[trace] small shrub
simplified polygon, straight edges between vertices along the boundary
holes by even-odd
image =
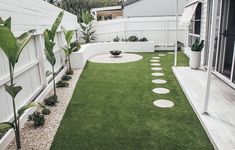
[[[117,35],[116,38],[113,39],[113,42],[119,42],[120,39]]]
[[[51,113],[50,109],[46,108],[43,108],[41,112],[43,115],[49,115]]]
[[[55,106],[58,101],[57,100],[57,96],[55,95],[53,95],[49,97],[44,100],[44,104],[48,106]]]
[[[67,70],[66,73],[66,75],[73,75],[73,70]]]
[[[145,37],[142,38],[138,40],[142,42],[148,41],[149,40]]]
[[[70,84],[65,81],[60,80],[62,81],[57,82],[56,85],[57,88],[68,87],[69,85]]]
[[[139,41],[137,36],[130,36],[128,39],[129,42],[134,42]]]
[[[68,75],[65,75],[60,79],[64,81],[70,81],[68,80],[72,79],[72,77]]]
[[[38,127],[44,125],[45,121],[44,115],[39,112],[35,111],[37,112],[35,112],[32,114],[28,116],[28,121],[33,121],[34,123],[34,127]]]

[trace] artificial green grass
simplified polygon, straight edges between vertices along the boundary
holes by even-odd
[[[158,53],[140,53],[145,59],[136,62],[121,64],[106,64],[88,63],[81,76],[74,91],[73,96],[54,139],[51,149],[54,150],[64,149],[73,150],[163,150],[182,150],[186,149],[203,150],[208,150],[213,148],[206,134],[193,111],[175,77],[172,72],[172,68],[174,55],[168,54],[160,59],[163,70],[157,72],[163,72],[166,76],[157,78],[166,80],[168,84],[159,85],[152,83],[151,79],[157,79],[150,74],[158,71],[151,71],[150,61],[153,56],[157,56]],[[166,109],[158,108],[153,105],[153,101],[159,99],[170,99],[175,103],[175,107]],[[158,95],[153,93],[152,89],[157,87],[165,87],[170,89],[170,93],[165,95]],[[183,66],[188,64],[188,58],[181,52],[178,57],[178,65]]]

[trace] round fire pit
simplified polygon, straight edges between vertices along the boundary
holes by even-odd
[[[121,54],[123,52],[118,50],[112,50],[114,51],[110,51],[110,54],[114,56],[117,56]]]

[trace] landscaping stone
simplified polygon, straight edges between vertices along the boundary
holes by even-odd
[[[154,59],[160,59],[160,57],[151,57]]]
[[[150,60],[150,62],[159,62],[161,60]]]
[[[168,100],[160,99],[161,100],[157,100],[153,102],[154,105],[161,108],[170,108],[174,106],[174,103],[172,101]]]
[[[158,84],[162,84],[167,83],[167,81],[162,79],[156,79],[152,80],[152,82]]]
[[[151,63],[151,66],[160,66],[162,64],[158,63]]]
[[[154,67],[152,68],[151,69],[151,70],[156,71],[161,71],[163,69],[159,67]]]
[[[166,54],[158,54],[158,56],[166,56]]]
[[[152,90],[154,93],[159,94],[166,94],[170,92],[171,91],[165,88],[156,88]]]
[[[162,73],[155,72],[157,73],[152,73],[152,76],[157,76],[155,77],[164,76],[164,74]]]

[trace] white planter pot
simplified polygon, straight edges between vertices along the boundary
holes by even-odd
[[[190,67],[193,69],[198,69],[200,67],[201,59],[201,52],[193,51],[191,51],[190,58]]]

